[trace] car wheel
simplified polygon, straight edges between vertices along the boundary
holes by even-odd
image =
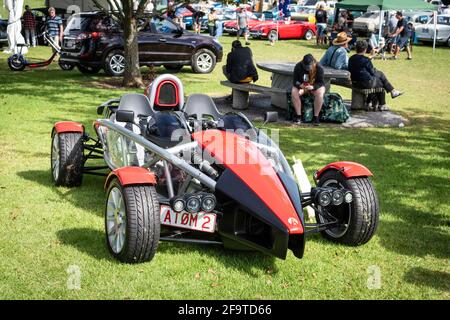
[[[104,64],[104,68],[106,73],[111,76],[122,76],[125,70],[125,59],[124,52],[121,50],[112,50],[112,51],[108,53],[105,59]]]
[[[15,54],[8,58],[8,64],[9,68],[13,71],[23,71],[25,67],[25,61],[23,56],[18,54]]]
[[[83,152],[83,139],[81,133],[60,133],[54,132],[52,137],[51,158],[51,168],[53,181],[55,185],[60,186],[73,187],[81,185],[83,176],[84,157]]]
[[[106,240],[109,250],[114,257],[122,262],[131,263],[137,263],[149,261],[154,257],[158,246],[160,234],[160,208],[156,192],[154,187],[149,185],[144,185],[122,186],[117,178],[114,178],[110,184],[108,189],[105,213],[105,226]]]
[[[101,69],[101,67],[84,66],[79,64],[78,63],[77,67],[80,72],[84,74],[97,74]]]
[[[165,63],[164,68],[170,71],[178,71],[182,69],[183,67],[183,65],[170,64],[166,64]]]
[[[308,30],[305,35],[304,38],[305,40],[309,41],[313,39],[314,35],[313,31],[309,30]]]
[[[322,231],[322,235],[331,241],[355,246],[364,244],[370,240],[376,231],[379,219],[379,201],[374,186],[368,177],[360,177],[348,179],[344,177],[341,173],[335,170],[330,170],[322,175],[318,184],[319,187],[331,187],[344,188],[353,192],[353,200],[350,204],[344,203],[339,206],[333,206],[327,207],[327,211],[332,217],[338,221],[335,227]],[[331,219],[327,219],[324,215],[316,214],[317,223],[324,223],[331,222]]]
[[[447,46],[450,47],[450,36],[449,39],[447,41]]]
[[[62,70],[66,71],[70,71],[74,69],[75,65],[73,64],[72,63],[59,61],[58,64]]]
[[[269,41],[274,42],[272,41],[277,41],[278,39],[278,34],[276,30],[271,30],[268,35],[268,37]]]
[[[212,72],[214,70],[216,63],[216,57],[213,52],[208,49],[200,49],[193,55],[192,60],[192,68],[195,73],[204,73],[204,74]]]

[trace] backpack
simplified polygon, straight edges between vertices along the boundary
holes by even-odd
[[[320,115],[320,121],[327,122],[344,123],[351,117],[344,103],[342,98],[339,94],[335,93],[326,93],[324,96],[324,101]],[[308,122],[312,122],[314,114],[314,96],[309,94],[301,96],[302,106],[303,121]],[[286,118],[288,120],[292,120],[295,112],[290,95],[289,94],[288,101],[287,115]]]

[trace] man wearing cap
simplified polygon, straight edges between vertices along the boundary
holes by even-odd
[[[314,95],[314,111],[313,124],[316,126],[320,125],[319,116],[323,103],[325,91],[324,70],[322,67],[311,54],[307,54],[302,58],[304,59],[295,65],[293,77],[293,85],[291,93],[292,100],[295,111],[294,119],[293,120],[295,124],[301,124],[302,118],[302,111],[301,96],[308,94]]]
[[[388,35],[393,38],[399,36],[397,40],[396,41],[396,48],[394,54],[394,59],[397,59],[401,49],[406,48],[408,56],[407,58],[408,60],[412,60],[411,50],[409,45],[408,44],[409,40],[408,31],[408,24],[401,11],[397,11],[396,16],[396,17],[398,21],[396,31]]]
[[[348,43],[353,39],[348,36],[346,32],[340,32],[337,36],[332,42],[332,46],[328,48],[325,54],[320,61],[321,65],[341,70],[348,70],[348,51],[347,53]]]

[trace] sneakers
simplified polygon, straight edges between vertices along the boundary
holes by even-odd
[[[244,43],[247,45],[247,46],[251,44],[248,40],[247,42]]]
[[[293,119],[293,123],[297,125],[298,125],[302,124],[302,119],[301,121],[302,116],[295,115]]]
[[[385,104],[386,105],[382,105],[378,107],[378,111],[389,111],[389,107]]]
[[[319,117],[314,117],[312,124],[313,122],[313,126],[320,126],[320,122]]]
[[[391,91],[391,95],[392,99],[394,99],[404,94],[402,93],[404,92],[401,92],[397,90],[395,90],[395,89]]]

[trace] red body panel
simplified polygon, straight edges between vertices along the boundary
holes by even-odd
[[[206,130],[208,131],[196,132],[192,136],[195,140],[216,159],[217,163],[223,164],[227,168],[237,175],[264,203],[279,219],[284,224],[291,234],[302,234],[304,231],[295,209],[280,179],[271,164],[259,150],[254,143],[234,133],[216,130]]]
[[[337,162],[331,163],[326,166],[320,170],[316,172],[315,177],[320,180],[320,176],[326,171],[331,169],[341,171],[343,175],[347,178],[366,176],[373,176],[372,172],[368,168],[358,163],[352,162],[348,162],[342,161],[344,162]]]
[[[105,183],[105,189],[113,177],[117,177],[119,180],[122,186],[141,184],[149,184],[153,185],[157,183],[156,178],[154,173],[147,170],[147,169],[139,167],[134,167],[130,166],[128,167],[124,167],[113,170],[108,176]]]
[[[57,133],[72,132],[76,132],[83,133],[84,131],[84,126],[81,124],[77,122],[67,121],[60,121],[62,122],[58,122],[54,125],[54,129]]]

